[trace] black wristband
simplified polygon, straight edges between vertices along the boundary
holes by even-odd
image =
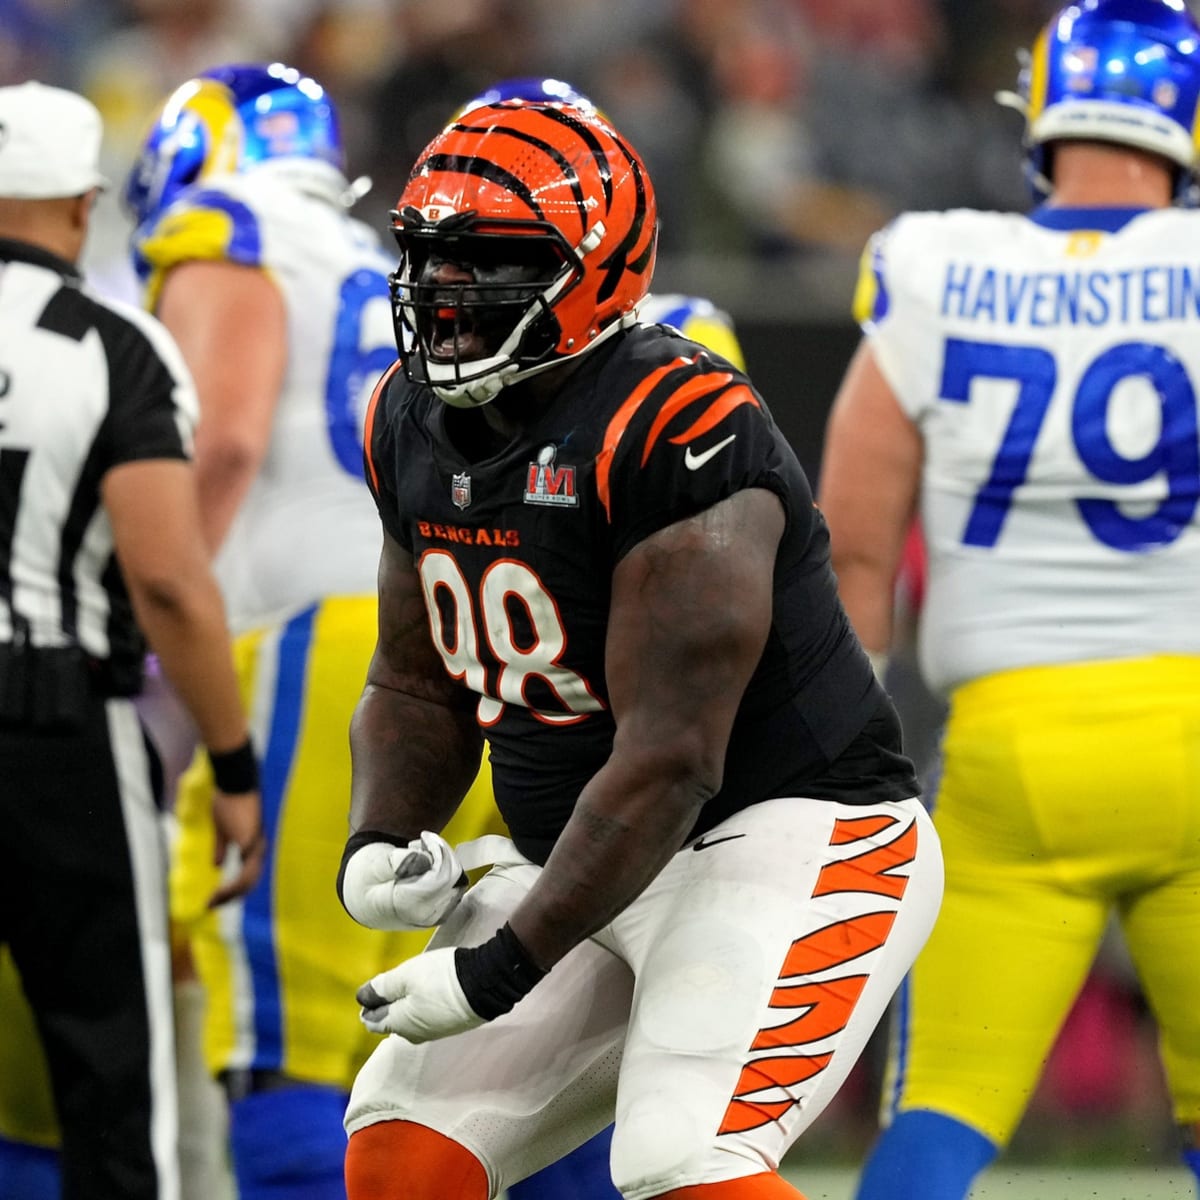
[[[507,922],[492,938],[478,947],[458,948],[455,954],[455,965],[460,985],[471,1008],[486,1020],[491,1020],[510,1011],[547,973],[536,965]]]
[[[406,846],[414,839],[410,836],[402,836],[378,830],[363,830],[351,834],[344,849],[336,879],[336,889],[339,900],[344,908],[346,907],[343,894],[344,876],[350,859],[360,848],[371,843],[384,842],[396,846]]]
[[[259,774],[258,763],[251,740],[248,736],[244,743],[235,749],[223,752],[208,751],[215,784],[218,790],[228,794],[240,794],[255,791],[259,785]]]

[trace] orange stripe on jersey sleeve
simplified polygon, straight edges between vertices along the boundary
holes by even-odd
[[[373,488],[378,495],[379,489],[378,473],[372,454],[372,440],[375,417],[379,401],[388,382],[401,366],[401,360],[397,359],[384,373],[376,385],[369,400],[365,416],[363,441],[365,458]]]
[[[739,385],[726,392],[717,400],[685,431],[669,440],[674,444],[684,444],[712,429],[730,412],[744,404],[750,404],[761,408],[759,401],[745,385]]]
[[[689,379],[666,401],[653,423],[649,432],[640,465],[645,466],[652,449],[666,424],[684,407],[700,398],[724,387],[733,379],[727,372],[714,375],[706,375]]]
[[[670,373],[691,361],[681,357],[658,368],[645,378],[622,404],[609,423],[605,431],[603,446],[596,459],[596,479],[599,498],[604,506],[607,517],[611,518],[611,499],[609,481],[612,461],[621,438],[637,410],[655,387]]]

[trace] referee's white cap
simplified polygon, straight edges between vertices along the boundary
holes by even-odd
[[[77,196],[96,188],[106,188],[109,182],[98,169],[103,126],[100,113],[88,99],[74,92],[32,81],[16,85],[0,87],[0,197],[38,199]]]

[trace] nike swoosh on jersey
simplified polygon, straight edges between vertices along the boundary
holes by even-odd
[[[692,845],[692,851],[698,851],[706,849],[721,843],[747,836],[744,834],[734,834],[709,839],[707,842],[703,836]]]
[[[694,454],[690,445],[685,449],[684,460],[685,466],[690,470],[696,470],[704,465],[723,449],[735,440],[737,435],[733,434],[699,454]]]

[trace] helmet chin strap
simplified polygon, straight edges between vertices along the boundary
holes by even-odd
[[[431,383],[431,388],[440,400],[452,407],[467,409],[481,407],[492,401],[506,385],[511,382],[516,374],[516,364],[512,363],[482,377],[456,385],[447,385]]]
[[[453,407],[474,408],[489,403],[505,387],[574,361],[590,351],[616,333],[637,323],[636,308],[610,324],[585,346],[570,356],[556,358],[519,371],[515,363],[478,379],[451,386],[429,384],[439,399]]]

